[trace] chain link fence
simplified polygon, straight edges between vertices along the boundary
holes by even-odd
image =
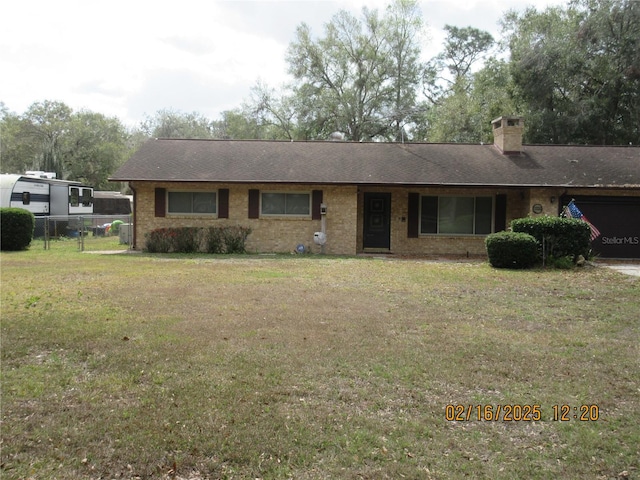
[[[131,248],[131,244],[133,236],[133,218],[131,214],[122,214],[118,215],[89,215],[49,216],[38,216],[35,223],[34,238],[43,240],[45,250],[51,249],[56,241],[76,241],[78,245],[78,250],[93,249],[102,246],[107,248],[111,246]]]

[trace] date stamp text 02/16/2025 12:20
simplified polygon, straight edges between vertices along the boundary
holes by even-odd
[[[541,405],[533,404],[498,404],[494,405],[472,404],[447,404],[445,408],[445,420],[450,421],[539,421],[543,419],[543,413]],[[600,410],[598,404],[582,404],[578,406],[573,406],[566,404],[551,405],[551,421],[597,421],[600,417]]]

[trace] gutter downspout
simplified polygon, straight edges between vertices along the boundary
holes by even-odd
[[[130,248],[133,250],[136,250],[137,244],[137,237],[136,233],[137,229],[136,227],[137,217],[137,193],[134,187],[129,182],[129,188],[133,193],[133,211],[132,226],[133,230]]]

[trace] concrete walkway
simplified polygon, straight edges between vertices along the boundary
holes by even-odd
[[[105,255],[116,254],[123,254],[140,253],[140,251],[126,249],[123,249],[119,250],[104,250],[86,251],[88,250],[83,251],[83,253],[90,254],[101,254]]]
[[[603,266],[610,268],[622,273],[629,275],[636,276],[640,277],[640,264],[604,264]]]

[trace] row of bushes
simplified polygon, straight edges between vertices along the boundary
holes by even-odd
[[[543,216],[544,217],[515,219],[511,223],[511,230],[488,235],[485,242],[490,264],[497,268],[512,268],[516,269],[529,268],[545,260],[549,260],[558,267],[572,266],[579,256],[588,257],[590,250],[590,229],[587,223],[577,219]],[[216,254],[225,253],[246,253],[246,239],[251,232],[250,228],[238,226],[211,226],[209,227],[185,227],[156,229],[146,235],[146,251],[156,253],[195,253],[200,252]],[[0,208],[0,249],[5,250],[23,250],[28,248],[33,237],[35,218],[31,212],[18,208]]]
[[[214,254],[225,253],[246,253],[246,239],[251,232],[250,228],[239,226],[211,226],[209,227],[184,227],[156,229],[145,235],[145,250],[152,253],[210,253]]]
[[[485,243],[490,264],[497,268],[512,268],[517,269],[528,268],[547,260],[555,266],[562,268],[573,265],[580,256],[587,258],[590,251],[590,228],[588,224],[579,219],[544,216],[543,217],[515,219],[511,223],[511,231],[500,232],[487,236]]]
[[[17,208],[0,208],[0,249],[4,251],[18,251],[27,249],[32,241],[35,227],[35,218],[33,214],[25,209]]]

